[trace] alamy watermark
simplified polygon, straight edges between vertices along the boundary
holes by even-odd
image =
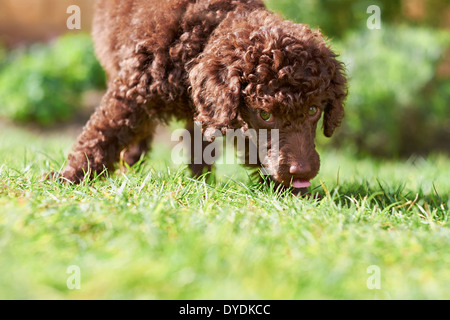
[[[77,289],[77,290],[81,289],[81,270],[79,266],[75,265],[72,265],[67,268],[66,273],[70,275],[69,276],[66,281],[67,287],[69,290],[73,290]]]
[[[178,129],[173,132],[171,136],[171,142],[178,142],[172,149],[171,158],[173,163],[178,164],[202,164],[211,165],[215,163],[224,164],[242,164],[255,165],[260,164],[267,169],[263,174],[269,174],[277,171],[279,152],[279,129],[248,129],[244,131],[240,129],[228,129],[223,133],[219,130],[215,130],[213,141],[208,141],[206,137],[202,134],[201,125],[197,124],[194,128],[193,132],[186,129]],[[233,154],[230,150],[238,150],[238,158],[228,156]],[[220,157],[223,153],[226,149],[226,157]]]
[[[368,267],[366,271],[370,275],[367,279],[366,284],[368,289],[373,290],[375,289],[380,290],[381,288],[381,270],[379,266],[375,265],[372,265]]]
[[[66,21],[66,25],[69,30],[80,30],[81,28],[81,10],[79,6],[75,5],[72,5],[67,8],[66,13],[70,15]]]
[[[375,265],[371,265],[367,267],[366,271],[369,276],[366,281],[366,284],[367,288],[373,292],[373,299],[376,299],[391,300],[392,298],[390,294],[387,290],[383,289],[382,288],[382,274],[381,269],[379,266]]]
[[[367,8],[366,13],[371,15],[367,20],[366,24],[368,29],[373,30],[377,29],[377,30],[381,29],[381,10],[379,6],[375,5],[372,5]]]

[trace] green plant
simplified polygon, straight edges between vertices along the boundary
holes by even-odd
[[[450,99],[450,82],[446,79],[437,79],[436,72],[439,62],[449,42],[449,33],[432,31],[427,29],[402,26],[386,26],[379,30],[365,30],[348,34],[340,46],[343,60],[346,64],[350,80],[349,85],[350,94],[347,100],[346,116],[339,141],[347,144],[350,140],[356,143],[359,150],[382,155],[407,155],[413,152],[428,152],[439,142],[437,137],[450,129],[450,109],[448,103]]]
[[[94,55],[92,41],[88,35],[68,35],[60,38],[50,45],[37,44],[25,49],[17,49],[7,55],[6,60],[0,70],[0,115],[21,122],[35,122],[41,125],[50,125],[71,118],[80,106],[83,91],[93,88],[100,88],[104,86],[104,74]]]
[[[372,5],[377,5],[382,12],[383,22],[390,22],[394,21],[400,16],[401,10],[401,0],[360,0],[358,1],[350,0],[265,0],[267,6],[272,10],[281,13],[287,18],[297,22],[307,24],[315,28],[320,28],[326,36],[342,38],[349,29],[366,28],[366,22],[370,15],[367,12],[367,8]]]
[[[381,12],[382,24],[396,24],[401,21],[416,25],[424,25],[432,27],[443,27],[447,18],[445,13],[448,5],[447,1],[443,0],[422,0],[411,7],[415,7],[415,14],[407,14],[410,1],[398,0],[286,0],[265,0],[268,7],[272,10],[281,13],[286,17],[299,23],[303,23],[308,24],[315,28],[320,28],[327,36],[335,38],[342,38],[350,30],[366,28],[366,22],[372,13],[367,13],[368,7],[374,5],[378,6]]]

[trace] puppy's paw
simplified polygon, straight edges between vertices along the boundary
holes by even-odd
[[[43,180],[50,181],[58,181],[62,183],[80,183],[83,179],[84,175],[83,174],[79,175],[76,170],[70,167],[66,167],[62,172],[58,172],[52,171],[43,175]]]

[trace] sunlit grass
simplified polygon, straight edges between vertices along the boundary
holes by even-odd
[[[0,135],[0,298],[59,298],[66,299],[93,298],[212,299],[291,299],[317,298],[356,299],[450,298],[450,235],[448,222],[450,193],[450,159],[439,155],[395,161],[359,159],[348,152],[321,150],[322,166],[320,174],[313,182],[312,191],[321,197],[300,198],[278,195],[275,191],[251,183],[244,169],[224,165],[218,168],[216,181],[212,184],[190,178],[184,166],[175,166],[170,163],[170,149],[166,143],[159,144],[147,160],[124,174],[116,173],[104,178],[74,186],[42,180],[43,173],[62,167],[73,140],[71,136],[41,136],[8,126]],[[81,290],[69,290],[66,283],[69,276],[66,272],[70,265],[79,266],[81,271]],[[380,267],[381,289],[370,290],[367,285],[368,266]]]

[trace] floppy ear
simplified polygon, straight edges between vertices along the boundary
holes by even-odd
[[[340,126],[342,119],[344,116],[344,101],[348,93],[347,90],[347,81],[345,73],[345,68],[343,64],[335,59],[336,55],[333,53],[331,58],[332,64],[332,73],[330,85],[331,97],[325,109],[324,115],[323,128],[325,136],[330,137],[332,136],[336,128]]]
[[[209,55],[207,52],[204,56],[200,57],[197,64],[189,70],[189,76],[192,98],[195,105],[196,111],[195,121],[201,122],[204,134],[208,140],[213,140],[212,136],[217,129],[223,132],[227,129],[232,129],[239,128],[242,124],[242,120],[239,114],[238,108],[241,100],[241,85],[240,81],[242,70],[237,66],[237,62],[228,64],[219,60],[218,55]]]

